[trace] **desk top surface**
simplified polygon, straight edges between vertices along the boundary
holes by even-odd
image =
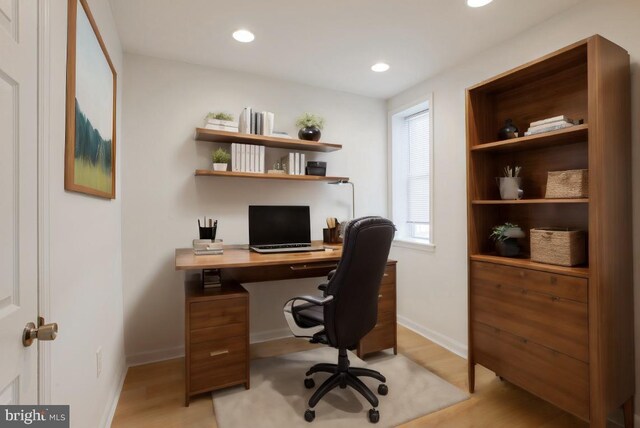
[[[342,251],[339,245],[331,244],[330,246],[336,249],[322,251],[291,253],[261,254],[255,252],[249,251],[247,246],[237,245],[224,246],[224,254],[220,255],[200,255],[196,256],[191,248],[179,248],[175,250],[175,270],[188,270],[211,269],[233,268],[280,265],[294,263],[322,262],[323,261],[338,261],[341,257]],[[322,245],[322,241],[314,241],[312,245]]]

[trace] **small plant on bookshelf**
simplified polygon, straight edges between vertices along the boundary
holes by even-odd
[[[517,241],[518,238],[524,238],[526,233],[517,225],[508,222],[501,225],[495,226],[492,228],[492,232],[490,238],[495,242],[496,250],[500,256],[507,257],[516,257],[520,255],[520,248]]]
[[[212,152],[212,156],[213,170],[216,171],[226,171],[229,163],[231,159],[231,155],[223,149],[220,148]]]
[[[207,115],[206,119],[211,119],[225,121],[233,121],[234,119],[233,115],[232,115],[228,113],[221,112],[213,113],[215,112],[211,112]]]
[[[305,113],[296,120],[296,126],[300,128],[298,133],[298,137],[303,140],[314,141],[319,141],[321,136],[321,131],[324,126],[324,119],[317,115],[310,113]]]

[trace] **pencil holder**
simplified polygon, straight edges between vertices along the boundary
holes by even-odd
[[[337,227],[332,229],[324,228],[323,231],[323,242],[325,243],[329,243],[333,244],[342,242],[339,236],[339,230]]]
[[[217,226],[212,226],[214,227],[199,227],[199,235],[200,239],[209,239],[214,240],[216,235]]]

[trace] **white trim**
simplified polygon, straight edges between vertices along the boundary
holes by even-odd
[[[50,69],[51,63],[50,56],[51,52],[50,41],[50,2],[46,0],[38,0],[38,93],[37,97],[38,155],[38,215],[38,315],[44,317],[48,322],[51,314],[50,304],[51,300],[50,289],[50,187],[49,183],[50,127]],[[38,341],[38,403],[43,404],[51,404],[51,361],[50,342],[42,342]]]
[[[185,353],[184,346],[177,346],[179,347],[168,348],[151,351],[147,351],[127,356],[126,358],[127,366],[130,367],[152,363],[177,358],[184,357]]]
[[[427,105],[429,112],[429,124],[430,140],[429,144],[430,168],[429,181],[430,191],[429,234],[429,244],[431,247],[430,251],[435,250],[436,236],[436,222],[434,205],[435,185],[435,137],[436,131],[434,128],[434,94],[431,92],[412,101],[390,110],[388,110],[387,121],[387,210],[390,219],[396,223],[393,207],[393,140],[394,130],[393,128],[394,116],[425,104]],[[397,241],[405,241],[410,242],[405,236]],[[422,249],[420,248],[411,246],[414,249]]]
[[[107,428],[111,426],[117,407],[124,383],[128,371],[128,367],[125,363],[121,369],[120,379],[117,379],[117,383],[113,389],[113,392],[109,404],[105,409],[105,412],[101,420],[102,422],[99,426]]]
[[[463,358],[468,359],[468,349],[467,345],[440,333],[418,324],[399,314],[397,318],[399,324],[409,329],[435,343]]]
[[[415,250],[432,253],[436,251],[436,246],[428,242],[425,242],[421,240],[412,240],[408,238],[397,238],[393,240],[392,245],[393,247],[397,247]]]
[[[265,342],[289,337],[293,337],[293,336],[289,328],[280,328],[282,329],[277,329],[254,333],[250,333],[250,344]]]

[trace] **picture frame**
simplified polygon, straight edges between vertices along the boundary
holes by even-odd
[[[116,175],[116,128],[117,74],[97,25],[86,0],[68,0],[66,118],[65,159],[65,190],[82,193],[108,199],[115,199]]]

